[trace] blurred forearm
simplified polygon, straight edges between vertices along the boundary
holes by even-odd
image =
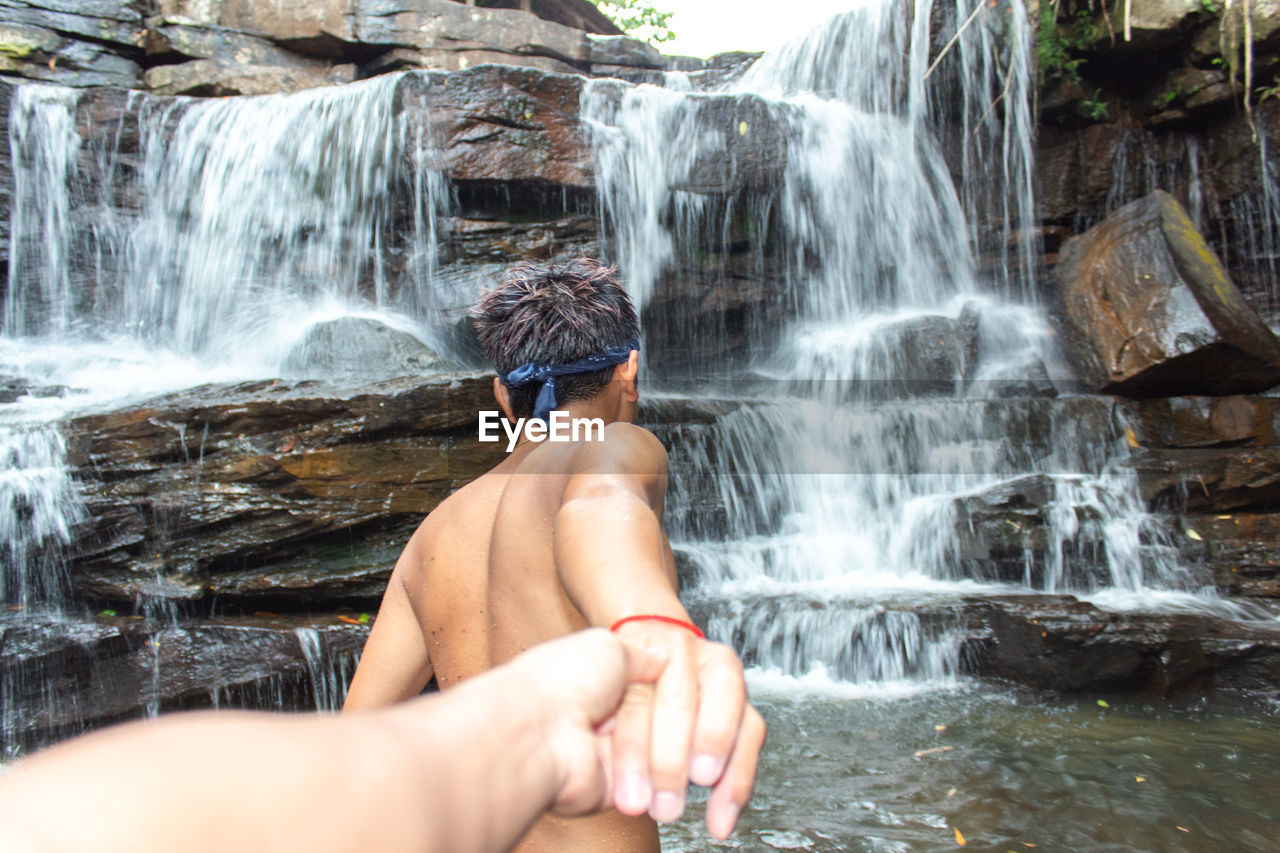
[[[0,844],[5,849],[44,851],[150,851],[303,850],[313,853],[366,848],[387,851],[507,850],[550,802],[556,786],[555,771],[538,736],[534,711],[511,691],[510,680],[478,679],[452,693],[360,715],[310,718],[243,712],[187,713],[123,726],[55,747],[16,765],[0,781]]]

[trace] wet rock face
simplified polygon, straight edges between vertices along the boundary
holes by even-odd
[[[482,183],[533,183],[580,189],[591,185],[591,160],[588,142],[578,116],[578,105],[584,80],[579,76],[547,74],[526,69],[487,66],[460,74],[415,74],[404,77],[397,92],[398,109],[424,131],[409,136],[430,147],[425,156],[441,151],[447,173],[454,181]],[[419,157],[422,153],[408,150],[406,157]]]
[[[492,405],[490,377],[470,376],[458,379],[392,380],[365,387],[337,388],[320,383],[257,383],[205,387],[158,399],[137,408],[74,418],[64,426],[70,462],[78,469],[89,517],[75,532],[70,564],[74,590],[92,600],[129,606],[140,596],[207,608],[216,596],[221,606],[261,606],[264,600],[293,609],[323,601],[375,605],[397,552],[414,525],[447,494],[499,461],[501,447],[476,442],[476,411]]]
[[[278,711],[340,708],[351,673],[370,627],[353,616],[319,618],[267,615],[210,618],[190,621],[179,626],[108,613],[75,621],[59,616],[3,614],[0,618],[0,687],[5,693],[4,713],[0,717],[0,755],[7,757],[99,726],[160,711],[220,705]]]
[[[969,663],[975,673],[1062,692],[1098,691],[1141,692],[1162,696],[1218,689],[1271,690],[1280,676],[1280,631],[1198,616],[1108,613],[1068,596],[1006,596],[973,603]],[[983,638],[976,625],[983,625],[991,632]]]
[[[1123,207],[1098,226],[1064,245],[1057,270],[1064,316],[1081,377],[1093,391],[1136,397],[1188,395],[1223,395],[1258,392],[1280,383],[1280,342],[1245,301],[1176,201],[1166,193],[1158,192]]]

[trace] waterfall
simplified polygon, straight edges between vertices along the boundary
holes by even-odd
[[[981,8],[933,68],[929,51],[963,26],[973,10],[916,4],[913,17],[896,4],[867,3],[764,57],[729,90],[707,93],[597,83],[584,92],[583,115],[591,120],[603,221],[614,237],[609,246],[642,304],[652,299],[663,276],[687,275],[699,253],[734,229],[749,236],[752,268],[770,270],[780,322],[750,327],[751,355],[738,382],[716,382],[727,371],[715,357],[679,366],[733,411],[710,424],[677,425],[670,434],[673,476],[667,523],[685,573],[690,609],[758,666],[798,675],[818,670],[845,681],[948,680],[960,669],[959,599],[976,591],[1069,592],[1120,607],[1148,606],[1161,595],[1176,606],[1195,597],[1198,580],[1181,567],[1137,495],[1136,479],[1125,463],[1124,425],[1096,399],[1055,398],[1050,377],[1062,374],[1045,315],[1034,300],[1030,35],[1024,6],[1016,2]],[[705,178],[701,152],[731,143],[735,118],[755,102],[782,130],[786,162],[776,183],[727,197]]]
[[[219,99],[159,98],[136,92],[84,93],[53,85],[27,84],[14,88],[8,125],[12,164],[11,242],[0,332],[0,507],[0,594],[7,659],[0,673],[0,746],[7,754],[97,720],[145,709],[154,715],[180,699],[265,707],[338,707],[351,671],[350,636],[337,643],[310,629],[243,631],[234,626],[193,626],[156,559],[154,578],[139,580],[132,615],[71,607],[66,552],[89,514],[67,458],[60,418],[206,382],[280,375],[287,356],[315,322],[347,316],[370,317],[433,345],[440,326],[437,238],[452,201],[428,115],[406,115],[395,102],[401,74],[356,84],[285,95]],[[97,672],[123,672],[119,684]],[[294,646],[280,648],[282,631]],[[136,570],[152,558],[140,553]]]
[[[314,321],[352,314],[370,315],[431,341],[431,279],[435,271],[437,226],[450,198],[443,178],[430,159],[423,122],[401,120],[393,105],[399,74],[357,84],[286,95],[223,99],[159,99],[133,94],[118,123],[104,127],[77,113],[77,94],[54,86],[23,86],[15,94],[10,129],[14,163],[13,255],[5,315],[5,334],[63,341],[125,341],[144,349],[237,368],[241,375],[274,375],[290,346]]]
[[[83,516],[84,510],[65,458],[65,441],[53,425],[34,426],[2,424],[0,428],[0,538],[6,543],[0,553],[0,603],[21,608],[43,605],[56,608],[64,602],[69,590],[61,549],[70,543],[72,526]]]
[[[333,655],[326,650],[320,632],[312,628],[296,628],[295,632],[302,651],[315,709],[319,711],[340,711],[345,700],[347,689],[357,661],[347,655]]]
[[[10,109],[9,140],[12,159],[13,191],[10,214],[11,253],[3,330],[9,336],[23,335],[42,329],[53,335],[66,333],[70,308],[74,300],[70,259],[71,247],[66,238],[72,228],[72,176],[81,145],[74,114],[78,92],[61,87],[28,85],[15,89]]]

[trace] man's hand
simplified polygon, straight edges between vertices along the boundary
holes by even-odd
[[[684,812],[688,781],[713,788],[706,809],[706,824],[713,837],[727,839],[752,792],[758,759],[767,732],[762,717],[747,701],[741,661],[731,647],[701,639],[683,627],[652,621],[636,621],[620,626],[615,634],[631,647],[666,659],[666,665],[655,684],[632,683],[617,713],[613,742],[614,804],[624,814],[637,815],[646,812],[661,823],[675,821]]]
[[[540,743],[545,749],[544,760],[554,769],[555,791],[549,810],[566,817],[598,812],[613,805],[612,764],[618,738],[625,736],[612,722],[629,686],[652,685],[663,671],[667,659],[661,651],[650,652],[629,646],[602,629],[589,629],[536,646],[496,671],[518,675],[506,681],[509,702],[536,709]]]

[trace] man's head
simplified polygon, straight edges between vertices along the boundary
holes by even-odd
[[[485,293],[473,311],[479,343],[501,377],[526,364],[558,366],[575,362],[638,338],[638,322],[631,301],[617,280],[614,269],[585,258],[561,263],[523,264],[511,270],[501,286]],[[612,365],[596,371],[560,376],[555,383],[558,405],[594,398],[606,388],[616,369]],[[510,406],[515,417],[530,417],[540,387],[536,383],[509,388]]]

